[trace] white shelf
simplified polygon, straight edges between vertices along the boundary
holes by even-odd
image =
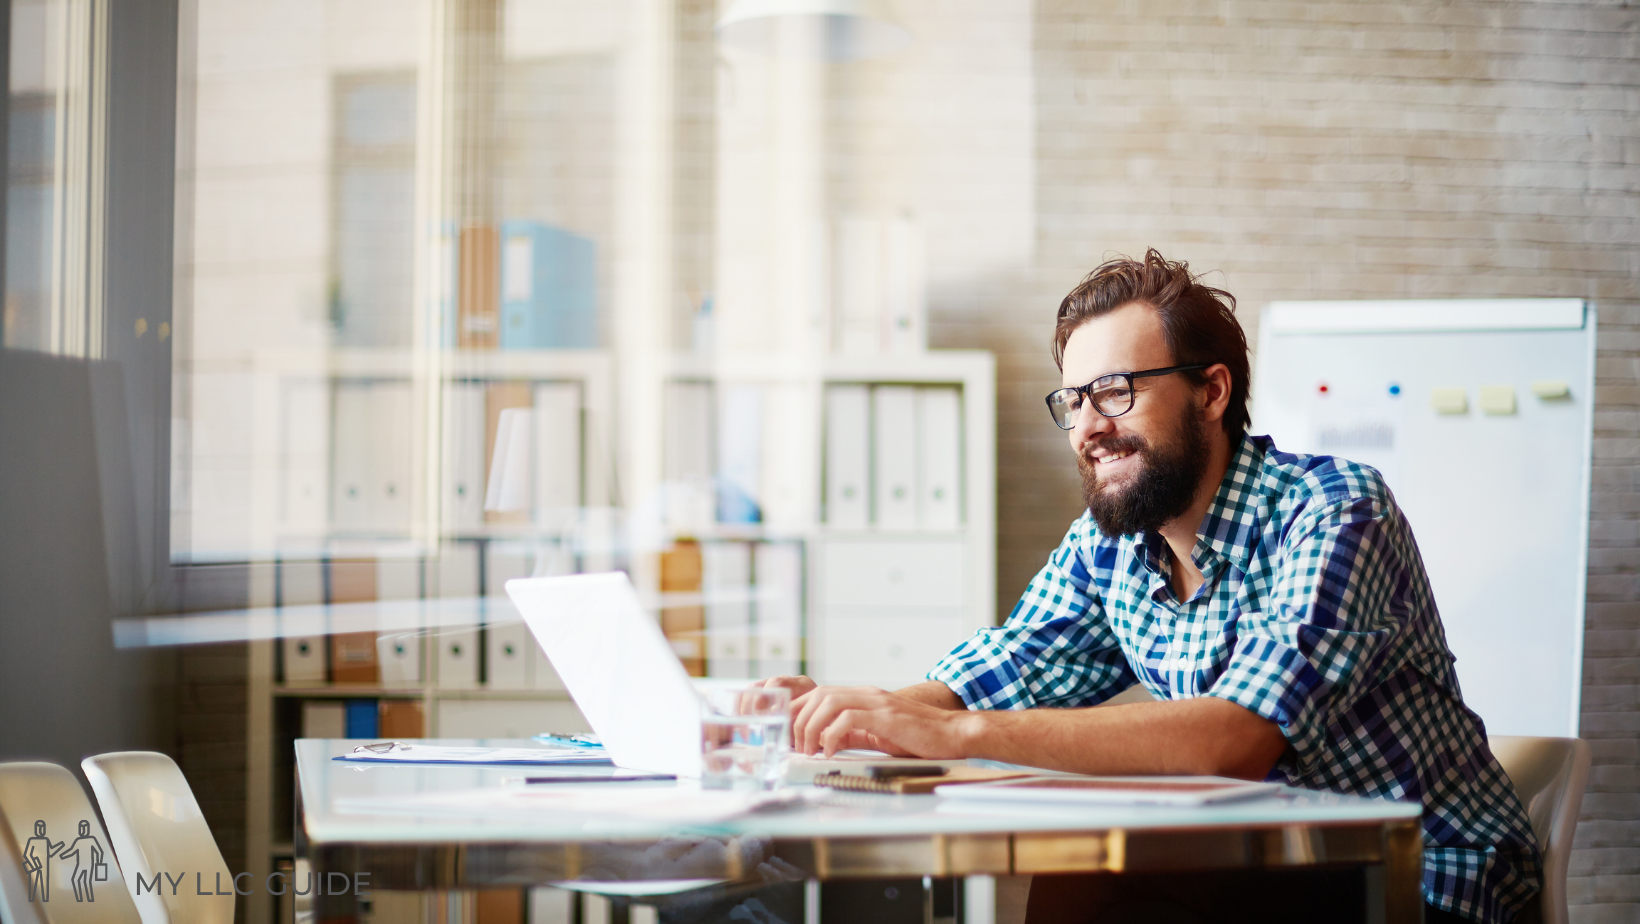
[[[644,376],[616,383],[609,354],[603,351],[455,350],[417,357],[404,350],[346,350],[257,353],[253,370],[261,375],[257,420],[278,420],[283,383],[292,379],[404,379],[432,383],[474,379],[580,382],[583,399],[583,505],[595,513],[614,509],[613,473],[621,473],[621,510],[651,517],[664,466],[663,428],[651,420],[648,434],[617,433],[617,397],[630,402],[648,394],[642,387],[679,381],[794,386],[796,435],[784,434],[820,471],[824,453],[822,396],[828,384],[938,386],[960,392],[961,525],[953,529],[843,528],[807,519],[819,510],[821,484],[814,483],[815,505],[775,524],[705,522],[695,529],[665,522],[644,542],[692,539],[710,543],[795,543],[802,544],[797,647],[810,672],[824,655],[828,613],[847,625],[886,630],[878,648],[904,650],[896,664],[922,658],[934,632],[969,632],[994,623],[995,502],[995,361],[981,351],[937,351],[906,355],[843,356],[775,354],[745,357],[670,354]],[[420,702],[429,734],[460,734],[439,723],[536,722],[544,728],[577,716],[565,690],[546,688],[442,688],[437,680],[438,629],[456,632],[511,609],[493,588],[488,604],[474,597],[288,607],[273,617],[268,610],[215,614],[186,626],[153,619],[123,630],[149,639],[187,632],[252,639],[247,729],[247,854],[253,864],[289,854],[290,844],[272,843],[273,755],[276,712],[288,719],[290,701],[365,698]],[[407,632],[426,629],[420,684],[399,685],[276,683],[275,648],[280,631],[301,635],[348,631]],[[255,511],[285,558],[432,556],[446,542],[563,543],[575,538],[562,531],[509,523],[404,535],[307,533],[314,520],[287,523],[273,506]],[[897,599],[868,614],[821,578],[822,560],[872,562],[872,554],[901,545],[916,568],[902,576],[906,594],[920,593],[931,580],[944,598],[923,603],[915,625],[893,623]],[[660,601],[657,549],[644,548],[610,553],[626,565],[645,600]],[[277,434],[264,427],[255,450],[267,458],[282,458]],[[706,604],[708,588],[665,596],[671,606]],[[432,491],[419,493],[412,523],[428,523]],[[836,628],[831,639],[841,653],[862,647],[844,636],[854,628]],[[647,400],[662,400],[658,387]],[[264,877],[272,866],[250,872]]]

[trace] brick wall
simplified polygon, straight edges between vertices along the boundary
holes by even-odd
[[[1034,7],[1035,253],[1033,265],[937,292],[931,328],[935,345],[989,347],[999,358],[999,610],[1005,610],[1061,535],[1078,502],[1074,468],[1039,402],[1055,378],[1047,349],[1057,299],[1105,256],[1156,247],[1205,271],[1240,298],[1244,323],[1255,338],[1258,308],[1274,299],[1573,296],[1596,299],[1600,307],[1583,734],[1594,746],[1594,766],[1570,871],[1574,922],[1631,921],[1640,908],[1640,570],[1640,129],[1640,10],[1618,3],[1316,3],[1167,0],[1090,3],[1041,0]]]

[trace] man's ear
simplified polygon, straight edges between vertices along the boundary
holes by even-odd
[[[1229,369],[1224,363],[1210,365],[1203,373],[1207,380],[1202,389],[1203,402],[1202,411],[1204,420],[1210,422],[1221,421],[1227,409],[1230,398],[1232,380]]]

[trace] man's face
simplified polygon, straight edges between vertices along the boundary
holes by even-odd
[[[1101,532],[1113,536],[1156,529],[1189,509],[1208,464],[1209,448],[1194,389],[1186,376],[1174,374],[1134,380],[1134,406],[1120,417],[1106,418],[1085,401],[1069,437],[1081,473],[1085,501]],[[1155,311],[1142,303],[1131,303],[1089,321],[1072,333],[1064,349],[1062,385],[1078,387],[1108,373],[1140,371],[1175,365]]]

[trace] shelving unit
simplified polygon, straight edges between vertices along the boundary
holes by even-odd
[[[496,689],[482,673],[457,685],[442,677],[439,646],[465,630],[476,651],[505,629],[484,620],[509,606],[487,560],[494,550],[569,549],[571,570],[627,569],[642,592],[660,594],[675,608],[698,598],[662,586],[662,552],[719,545],[781,546],[800,563],[789,576],[794,650],[771,651],[756,629],[769,611],[750,610],[745,649],[724,661],[709,637],[695,642],[707,669],[727,663],[752,674],[775,655],[824,681],[868,682],[890,687],[916,681],[938,655],[980,627],[993,625],[995,517],[994,361],[988,352],[957,351],[871,357],[752,357],[729,361],[690,354],[667,359],[663,387],[693,383],[715,398],[731,388],[778,389],[780,403],[759,419],[776,421],[759,444],[761,462],[796,466],[777,479],[784,496],[758,499],[761,511],[783,503],[798,516],[725,523],[713,516],[680,523],[667,499],[702,484],[622,485],[619,500],[614,491],[615,453],[655,452],[664,473],[681,437],[705,440],[707,501],[722,487],[719,420],[667,431],[665,404],[647,419],[655,437],[614,443],[616,381],[609,355],[596,351],[457,351],[424,358],[360,349],[321,354],[271,354],[258,358],[258,419],[282,422],[258,432],[258,458],[278,459],[256,513],[257,533],[291,569],[308,568],[307,590],[293,595],[285,566],[274,570],[274,585],[255,594],[259,603],[309,615],[335,594],[333,580],[311,580],[315,561],[368,558],[372,548],[388,549],[399,563],[414,562],[418,601],[332,604],[332,628],[358,629],[374,611],[377,626],[405,626],[405,609],[435,610],[444,634],[422,635],[413,683],[285,682],[281,641],[251,642],[247,726],[247,865],[254,877],[265,877],[291,849],[289,741],[298,735],[303,703],[354,699],[399,700],[420,704],[428,737],[524,737],[536,732],[584,730],[584,721],[538,652],[526,687]],[[440,507],[450,502],[438,480],[448,456],[424,421],[441,419],[448,384],[573,382],[581,393],[580,498],[583,514],[567,533],[560,524],[519,522],[448,525]],[[413,494],[403,530],[342,532],[291,515],[289,486],[277,483],[291,457],[288,398],[292,381],[329,395],[346,382],[408,382],[415,409]],[[886,523],[868,504],[866,520],[839,526],[831,515],[836,478],[826,448],[841,424],[828,415],[827,395],[839,387],[904,396],[937,391],[957,432],[931,434],[942,448],[918,448],[915,426],[898,445],[912,452],[955,453],[956,518],[939,526]],[[440,554],[452,545],[471,548],[480,563],[471,592],[441,601]],[[872,462],[873,442],[873,418],[848,421],[868,453],[858,490],[870,492],[891,457]],[[326,443],[322,496],[333,499],[334,447]],[[273,907],[251,903],[247,921],[270,921]],[[703,610],[712,605],[714,585],[696,589]],[[673,638],[687,664],[689,639]],[[590,541],[583,531],[590,523],[603,533]]]

